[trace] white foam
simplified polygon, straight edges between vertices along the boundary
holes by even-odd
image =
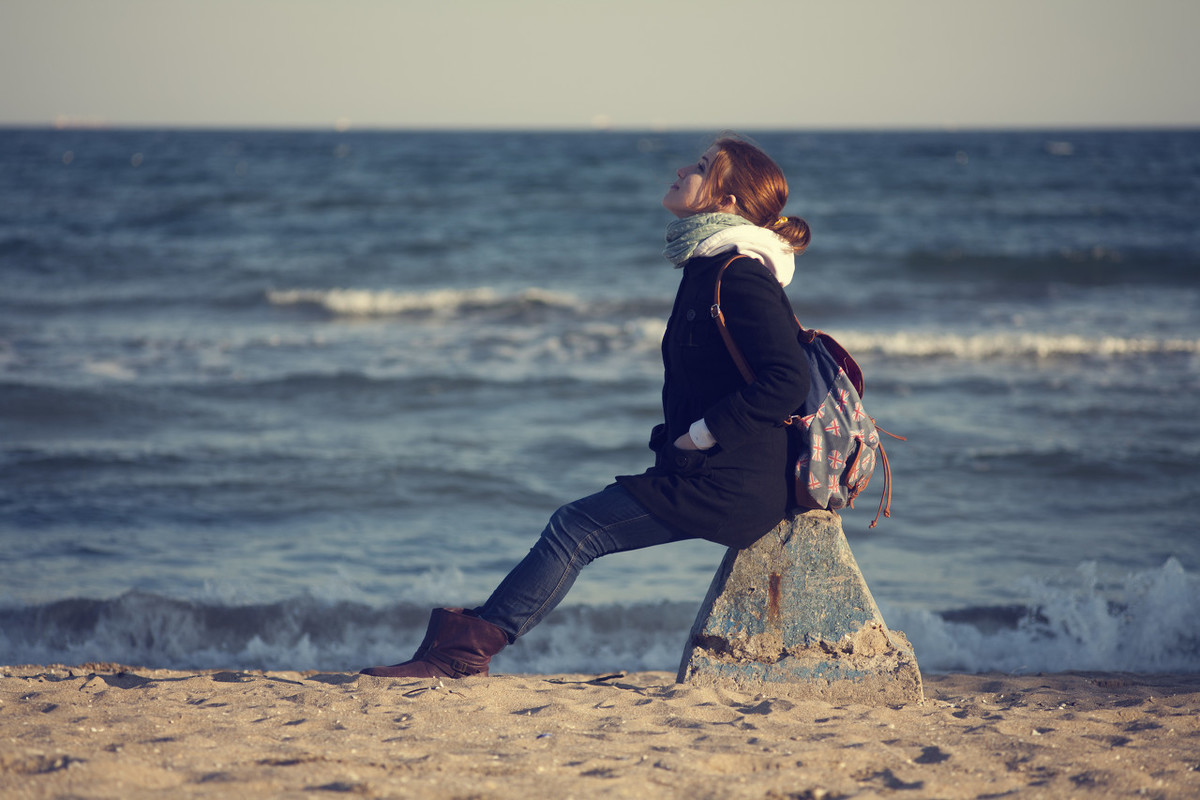
[[[404,292],[342,288],[330,289],[298,289],[269,291],[267,295],[269,303],[279,306],[314,305],[336,315],[360,316],[398,315],[408,313],[435,313],[454,312],[466,307],[497,307],[513,303],[573,307],[577,305],[577,299],[570,295],[534,288],[511,294],[501,294],[488,286],[471,289],[442,289],[423,292]]]
[[[248,606],[192,602],[133,592],[111,601],[69,601],[66,606],[12,607],[0,615],[0,649],[12,663],[73,663],[102,660],[170,668],[356,669],[371,663],[388,663],[410,653],[423,636],[429,606],[443,604],[446,597],[468,597],[463,576],[452,570],[435,570],[399,583],[405,600],[379,608],[365,603],[303,596]],[[930,610],[881,608],[888,625],[908,635],[923,671],[1025,673],[1082,670],[1146,672],[1200,672],[1200,581],[1172,557],[1160,567],[1118,576],[1104,576],[1091,561],[1053,581],[1022,581],[1029,613],[1015,625],[952,623]],[[497,672],[545,673],[634,670],[675,670],[696,610],[696,602],[652,602],[606,605],[566,604],[496,659]],[[86,610],[95,602],[96,619],[89,623]]]
[[[1179,561],[1170,557],[1161,568],[1132,573],[1121,578],[1101,578],[1095,562],[1086,562],[1058,581],[1020,581],[1032,612],[1013,628],[985,631],[968,624],[948,622],[929,610],[883,610],[889,627],[903,630],[913,644],[922,669],[933,671],[996,671],[1014,673],[1092,670],[1151,672],[1196,671],[1200,664],[1200,580],[1188,575]]]
[[[115,361],[97,361],[88,363],[83,366],[83,371],[94,376],[116,381],[133,381],[139,376],[133,368]]]
[[[837,340],[851,352],[857,354],[873,353],[889,357],[948,358],[967,360],[985,360],[1005,358],[1025,358],[1044,359],[1088,356],[1104,358],[1114,358],[1153,354],[1200,354],[1200,339],[1141,337],[1088,337],[1070,334],[1030,333],[999,333],[957,334],[909,331],[886,333],[867,333],[850,331],[837,333]]]

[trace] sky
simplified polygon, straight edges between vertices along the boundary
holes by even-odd
[[[952,128],[1200,126],[1199,0],[599,0],[3,0],[0,4],[0,125],[204,126],[208,127],[621,129]]]

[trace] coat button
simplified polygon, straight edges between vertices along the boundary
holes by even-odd
[[[688,460],[686,456],[677,456],[675,460],[677,466],[681,467],[686,467],[688,463]]]
[[[689,322],[694,320],[696,316],[696,313],[694,309],[689,309],[686,314],[686,318]]]

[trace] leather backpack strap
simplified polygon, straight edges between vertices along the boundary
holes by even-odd
[[[734,341],[727,327],[720,303],[720,290],[721,278],[725,270],[738,258],[745,257],[739,254],[732,257],[718,270],[714,290],[714,302],[710,309],[710,314],[714,321],[732,359],[747,383],[753,383],[755,378],[754,373],[741,351]]]

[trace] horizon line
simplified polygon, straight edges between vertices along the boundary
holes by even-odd
[[[323,125],[316,124],[204,123],[107,122],[102,120],[69,118],[40,122],[0,122],[0,130],[69,131],[150,131],[342,133],[513,133],[644,134],[665,135],[677,133],[690,134],[730,130],[734,128],[691,125],[669,127],[658,125],[636,126],[536,125],[430,124],[394,125],[387,124],[355,125],[339,121]],[[942,133],[968,132],[1121,131],[1183,131],[1200,130],[1200,122],[1186,123],[1113,122],[1109,123],[1021,123],[853,125],[746,125],[735,129],[760,131],[764,133],[785,132],[839,133],[935,132]]]

